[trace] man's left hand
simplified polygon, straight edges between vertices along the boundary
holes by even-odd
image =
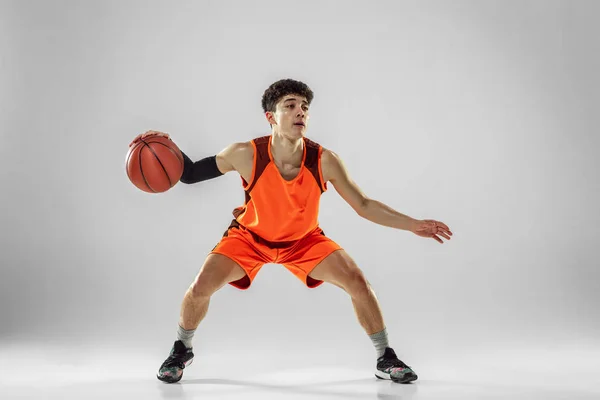
[[[433,220],[417,220],[414,225],[413,229],[411,231],[415,234],[422,237],[428,238],[432,238],[439,242],[443,244],[442,239],[438,236],[441,236],[446,239],[450,240],[453,234],[448,227],[448,226],[441,222]]]

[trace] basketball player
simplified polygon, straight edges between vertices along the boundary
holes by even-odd
[[[274,82],[263,94],[262,106],[272,134],[245,142],[231,144],[219,153],[194,162],[184,153],[184,170],[180,182],[191,184],[218,177],[228,172],[236,171],[241,177],[245,198],[245,205],[233,209],[234,218],[218,243],[207,257],[199,272],[185,294],[181,308],[176,340],[168,357],[160,367],[157,376],[159,380],[170,383],[178,382],[183,377],[183,369],[193,361],[192,338],[196,329],[207,313],[211,295],[227,284],[242,290],[248,289],[263,265],[267,263],[281,264],[311,289],[326,282],[334,285],[349,293],[358,320],[375,347],[377,357],[375,373],[376,377],[406,384],[417,379],[417,374],[398,357],[388,343],[388,334],[376,296],[367,278],[346,251],[326,235],[318,223],[320,197],[330,183],[347,203],[362,217],[377,224],[411,232],[419,236],[443,243],[441,237],[449,240],[452,233],[445,224],[434,220],[417,220],[396,211],[381,202],[367,197],[350,177],[339,155],[305,137],[309,121],[309,111],[313,96],[312,90],[304,83],[289,79]],[[135,138],[131,145],[143,138],[154,135],[169,137],[166,133],[149,131]]]

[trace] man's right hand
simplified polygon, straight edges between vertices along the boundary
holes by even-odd
[[[129,147],[130,147],[137,143],[142,139],[144,139],[151,136],[160,136],[164,137],[168,139],[170,138],[169,134],[157,131],[153,131],[151,130],[146,132],[135,137],[129,145]]]

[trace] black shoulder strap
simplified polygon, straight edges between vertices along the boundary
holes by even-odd
[[[249,182],[249,186],[246,190],[247,194],[251,191],[269,163],[270,159],[268,152],[268,148],[270,136],[265,136],[253,139],[256,151],[252,182]]]
[[[320,172],[320,157],[322,150],[322,146],[315,142],[307,138],[304,138],[306,149],[305,167],[309,170],[315,179],[322,193],[325,191]]]

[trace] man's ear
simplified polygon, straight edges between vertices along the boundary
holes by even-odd
[[[276,122],[274,117],[274,113],[269,111],[265,113],[265,116],[270,125],[276,125]]]

